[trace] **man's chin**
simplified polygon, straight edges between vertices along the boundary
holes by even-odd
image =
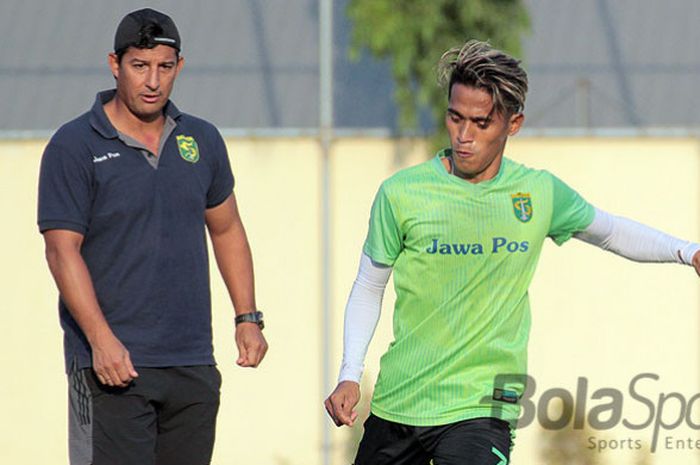
[[[473,177],[481,171],[477,168],[476,168],[471,164],[465,163],[460,160],[455,161],[455,172],[460,174],[460,177],[464,177],[466,178]]]
[[[471,180],[477,179],[483,176],[487,168],[486,167],[476,166],[469,164],[465,164],[455,163],[455,168],[453,172],[456,176],[463,179],[473,181]]]
[[[144,111],[141,109],[134,111],[132,109],[132,113],[140,120],[144,122],[152,122],[158,120],[163,114],[161,106],[160,108],[147,111]]]

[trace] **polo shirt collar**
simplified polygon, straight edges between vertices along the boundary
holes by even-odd
[[[107,117],[104,111],[103,105],[112,99],[116,93],[116,89],[112,89],[97,93],[93,107],[91,108],[89,121],[92,127],[103,137],[109,139],[118,138],[118,133]],[[170,99],[164,107],[164,114],[176,121],[182,114]]]

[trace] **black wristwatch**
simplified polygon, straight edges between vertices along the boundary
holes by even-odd
[[[237,326],[241,323],[248,322],[257,324],[261,330],[264,329],[263,313],[260,311],[253,311],[253,312],[237,315],[235,318],[235,325]]]

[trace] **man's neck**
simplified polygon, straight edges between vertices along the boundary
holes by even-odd
[[[107,117],[116,130],[144,144],[153,154],[158,155],[158,147],[163,130],[166,116],[162,113],[151,120],[145,120],[138,117],[131,112],[119,99],[117,95],[113,96],[115,97],[103,105],[104,110]]]
[[[464,181],[474,184],[490,180],[496,177],[500,171],[503,163],[503,158],[501,157],[497,160],[495,160],[493,165],[483,172],[479,173],[472,177],[465,176],[455,171],[455,164],[451,154],[440,159],[446,171],[450,174],[455,176]]]

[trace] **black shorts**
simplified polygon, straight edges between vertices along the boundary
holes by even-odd
[[[356,456],[355,465],[428,465],[432,459],[435,465],[508,465],[511,443],[511,433],[509,424],[499,419],[491,418],[479,418],[466,420],[451,424],[431,427],[422,427],[410,426],[392,422],[370,415],[364,425],[365,431]]]
[[[218,411],[221,376],[215,366],[196,366],[192,367],[137,368],[139,375],[127,388],[110,387],[100,384],[91,368],[79,370],[69,374],[69,452],[71,465],[205,465],[210,463],[214,444],[216,415]]]

